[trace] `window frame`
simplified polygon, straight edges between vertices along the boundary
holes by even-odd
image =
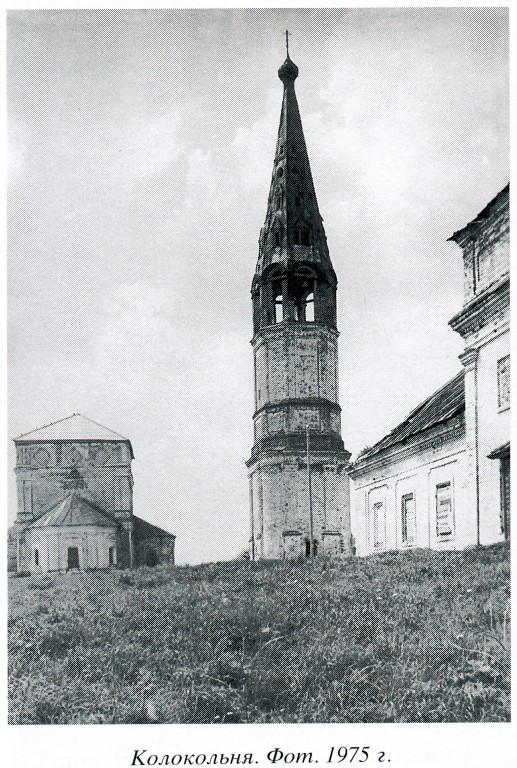
[[[401,497],[401,542],[406,547],[411,547],[416,546],[417,540],[416,511],[416,502],[415,493],[413,491],[405,493]],[[408,524],[406,503],[411,500],[413,504],[413,521],[412,525],[413,529],[413,540],[408,540]]]
[[[454,490],[452,480],[436,483],[435,488],[435,511],[436,533],[436,539],[437,543],[446,543],[455,541],[456,536],[454,502]],[[439,499],[440,491],[444,490],[449,489],[450,532],[446,534],[441,534],[439,530]]]
[[[379,551],[385,549],[386,545],[386,504],[385,500],[380,500],[372,503],[372,517],[373,539],[373,551]],[[376,514],[378,509],[382,509],[383,513],[383,522],[382,531],[380,531],[379,519],[379,515]],[[379,532],[382,532],[382,539],[379,538]]]
[[[510,353],[497,360],[497,392],[498,412],[503,412],[510,409],[510,399],[511,387],[510,374],[511,370],[510,365]],[[507,377],[507,384],[506,388],[507,392],[507,399],[503,399],[501,396],[503,391],[502,380],[503,382],[503,372]]]

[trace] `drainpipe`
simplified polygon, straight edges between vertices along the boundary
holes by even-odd
[[[312,499],[311,476],[310,458],[309,441],[309,426],[307,423],[306,428],[306,449],[307,471],[308,493],[309,518],[310,536],[310,556],[314,558],[314,539],[313,520]]]
[[[475,464],[476,510],[477,540],[477,546],[480,546],[480,500],[479,455],[479,433],[478,398],[478,349],[475,350],[474,369],[475,410],[474,427],[475,451]]]

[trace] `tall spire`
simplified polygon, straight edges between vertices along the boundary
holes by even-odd
[[[286,30],[287,57],[278,71],[284,90],[271,185],[265,222],[261,231],[257,273],[262,274],[271,263],[282,262],[287,268],[296,261],[317,262],[334,282],[335,276],[331,263],[321,216],[318,207],[294,84],[300,71],[289,55],[289,34]]]

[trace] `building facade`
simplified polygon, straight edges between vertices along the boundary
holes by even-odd
[[[467,504],[464,376],[461,370],[458,375],[414,410],[409,416],[388,435],[357,458],[349,470],[352,481],[352,529],[358,556],[390,549],[404,549],[414,547],[427,547],[435,549],[461,548],[472,542],[475,526],[475,516]]]
[[[498,194],[476,218],[451,237],[462,248],[464,267],[464,306],[449,324],[465,339],[465,350],[461,357],[464,368],[456,377],[414,410],[405,421],[372,447],[362,452],[349,469],[351,480],[352,529],[358,555],[364,555],[387,549],[400,549],[417,546],[438,549],[459,549],[467,546],[495,543],[510,535],[510,480],[509,279],[509,187]]]
[[[258,262],[252,284],[254,375],[255,390],[254,443],[249,461],[251,536],[251,558],[291,558],[318,555],[339,556],[350,552],[349,482],[346,470],[350,455],[345,449],[341,435],[338,395],[338,333],[336,323],[336,301],[337,279],[331,262],[322,220],[318,207],[294,86],[299,70],[288,56],[278,73],[284,88],[279,130],[265,223],[260,233]]]
[[[450,325],[464,340],[465,350],[461,358],[465,372],[467,474],[468,484],[468,504],[476,513],[476,543],[487,544],[510,536],[510,257],[509,186],[507,186],[470,222],[450,238],[461,247],[464,267],[464,303],[462,309],[450,320]]]
[[[131,463],[134,457],[130,441],[117,433],[79,414],[70,417],[15,438],[16,453],[17,517],[10,534],[11,554],[10,560],[18,571],[61,571],[115,566],[124,567],[162,562],[174,562],[174,536],[135,517],[133,513],[133,482]]]

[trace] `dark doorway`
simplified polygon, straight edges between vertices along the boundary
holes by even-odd
[[[79,553],[77,547],[68,547],[68,569],[79,569]]]
[[[109,563],[110,566],[113,566],[115,561],[114,554],[114,548],[115,547],[111,546],[108,551]]]
[[[311,549],[311,543],[310,539],[305,539],[305,557],[312,557],[310,556],[316,557],[318,554],[318,542],[315,540],[313,540],[312,545],[312,552]]]
[[[501,523],[502,531],[507,540],[510,536],[510,456],[508,455],[500,459],[500,474],[501,496]]]
[[[145,564],[149,567],[154,567],[159,564],[157,563],[159,562],[157,554],[155,550],[149,550],[146,554]]]

